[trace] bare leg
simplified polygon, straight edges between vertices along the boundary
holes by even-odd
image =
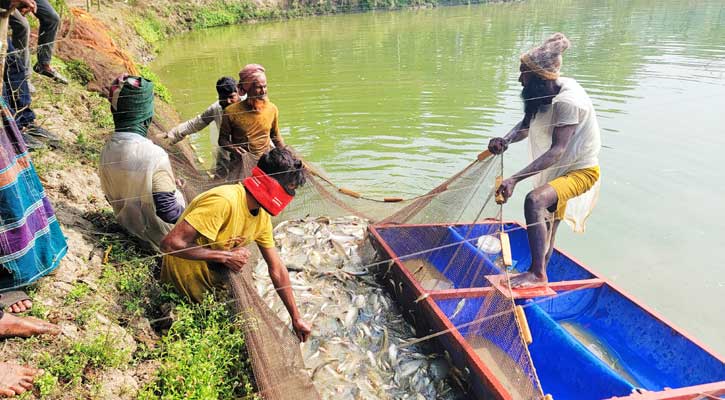
[[[44,371],[25,367],[12,363],[0,362],[0,397],[13,397],[32,389],[35,377],[43,373]]]
[[[548,184],[535,189],[526,196],[525,203],[525,213],[530,250],[532,261],[529,271],[511,278],[511,288],[542,285],[547,283],[546,266],[548,249],[550,240],[547,217],[552,215],[547,209],[557,204],[557,195],[554,189]],[[553,240],[553,234],[550,239]]]
[[[557,232],[560,220],[553,220],[553,222],[549,224],[549,243],[547,253],[546,252],[545,264],[547,268],[554,248],[556,232]],[[553,214],[549,217],[553,219]]]
[[[56,325],[31,317],[17,317],[9,313],[4,313],[0,321],[0,337],[29,337],[37,335],[46,334],[56,335],[60,333],[60,328]]]

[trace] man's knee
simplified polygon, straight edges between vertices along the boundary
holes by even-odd
[[[542,210],[549,207],[548,200],[547,196],[543,193],[535,190],[530,192],[526,195],[525,202],[525,207],[526,209],[535,211]]]
[[[38,12],[35,14],[39,21],[41,26],[40,28],[41,30],[56,31],[60,23],[60,18],[56,11],[51,6],[47,6],[49,7],[38,8]]]
[[[30,31],[29,23],[26,18],[21,15],[17,16],[11,15],[9,22],[12,31],[13,43],[24,43],[27,45],[28,40]]]

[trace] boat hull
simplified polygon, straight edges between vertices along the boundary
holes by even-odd
[[[404,315],[415,325],[419,337],[431,336],[438,346],[448,352],[455,369],[468,384],[470,393],[477,399],[516,399],[529,396],[509,382],[511,374],[540,381],[541,390],[555,399],[599,399],[612,398],[679,399],[704,398],[725,395],[725,363],[723,359],[597,274],[556,248],[547,269],[551,287],[557,295],[516,299],[515,304],[522,306],[533,341],[528,347],[535,372],[527,370],[527,363],[511,364],[509,373],[501,370],[507,365],[501,358],[487,359],[477,346],[482,339],[495,350],[516,360],[520,359],[521,346],[510,339],[520,326],[507,320],[515,321],[513,315],[482,318],[482,309],[495,309],[495,297],[504,295],[485,277],[502,273],[499,255],[484,253],[475,246],[479,237],[499,232],[500,225],[492,222],[474,224],[374,225],[369,227],[370,240],[383,262],[385,284],[405,311]],[[507,223],[503,226],[510,236],[514,272],[528,269],[530,258],[525,227],[515,223]]]

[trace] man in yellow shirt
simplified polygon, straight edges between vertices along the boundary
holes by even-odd
[[[249,64],[240,71],[238,87],[240,97],[246,96],[246,100],[229,106],[225,109],[221,124],[218,143],[220,148],[226,150],[230,153],[230,160],[227,165],[223,162],[217,164],[217,177],[230,180],[240,180],[247,177],[261,155],[269,151],[272,143],[278,148],[284,147],[284,142],[279,132],[278,119],[278,108],[267,98],[267,81],[264,67],[258,64]]]
[[[250,253],[244,246],[255,241],[268,266],[270,277],[280,297],[291,317],[294,330],[300,340],[305,341],[310,333],[310,325],[302,319],[294,300],[288,273],[276,250],[272,232],[271,216],[277,216],[291,201],[297,187],[305,183],[302,163],[289,150],[277,148],[262,156],[252,174],[241,183],[219,186],[197,196],[186,209],[173,229],[161,242],[161,249],[165,254],[162,264],[161,281],[173,284],[180,293],[197,302],[202,301],[207,292],[217,289],[226,289],[221,269],[226,268],[238,273],[247,264]]]

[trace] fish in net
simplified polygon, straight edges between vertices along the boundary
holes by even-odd
[[[497,158],[484,151],[463,169],[425,194],[409,199],[391,197],[375,198],[334,184],[320,168],[305,161],[306,186],[298,189],[294,200],[274,222],[307,218],[356,216],[371,224],[394,225],[436,224],[453,226],[493,220],[500,216],[500,208],[491,200],[496,187]],[[251,272],[246,268],[243,274],[229,274],[229,280],[237,311],[244,322],[244,328],[259,394],[266,399],[321,398],[312,381],[310,371],[304,364],[298,341],[287,324],[280,320],[256,292]],[[515,398],[542,398],[543,394],[517,320],[514,301],[493,290],[480,306],[476,319],[478,323],[459,328],[471,347],[498,382]],[[463,230],[460,239],[452,244],[441,230],[432,229],[426,233],[400,238],[402,243],[409,243],[409,248],[397,254],[401,261],[424,285],[427,290],[454,288],[453,282],[444,277],[453,270],[465,275],[469,287],[491,286],[484,276],[500,273],[508,283],[508,270],[500,268],[500,251],[496,252],[497,242],[485,238],[487,248],[494,253],[487,257],[474,256],[471,248],[475,249],[483,234]],[[186,182],[183,189],[188,202],[198,194],[214,186],[239,182],[240,174],[232,172],[225,180],[213,179],[212,174],[196,169],[187,152],[171,149],[170,157],[178,175]],[[387,256],[373,250],[366,261],[377,266],[385,266]],[[441,272],[427,264],[425,260],[436,256],[446,259],[446,267]]]

